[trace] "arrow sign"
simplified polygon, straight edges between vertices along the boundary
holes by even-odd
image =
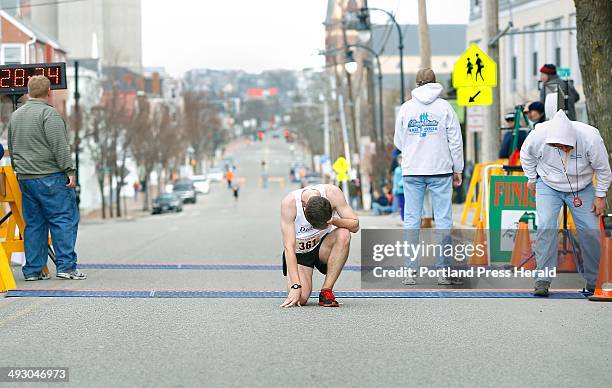
[[[460,106],[473,106],[492,105],[492,87],[480,86],[482,87],[461,87],[457,89],[457,104]]]
[[[470,97],[469,100],[470,103],[473,103],[474,102],[476,97],[481,93],[480,89],[475,95]]]

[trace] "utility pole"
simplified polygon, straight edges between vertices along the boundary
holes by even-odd
[[[353,159],[352,155],[348,154],[345,157],[356,171],[358,180],[361,180],[361,162],[359,152],[359,143],[357,127],[356,102],[353,93],[351,74],[345,69],[344,73],[345,73],[347,81],[348,103],[349,103],[353,142],[354,149],[356,156],[355,165],[353,165]],[[342,34],[345,49],[349,47],[347,36],[347,30],[343,20],[342,27]]]
[[[497,159],[500,142],[500,95],[499,86],[492,88],[493,98],[493,103],[487,108],[485,108],[486,115],[485,126],[482,132],[482,139],[480,153],[481,156],[480,161],[486,163]],[[499,22],[498,17],[499,15],[498,0],[486,0],[484,3],[484,9],[483,16],[484,28],[483,47],[492,60],[498,63],[497,69],[499,73],[499,47],[497,42],[491,42],[493,38],[497,36],[499,32]],[[500,78],[498,73],[497,79]]]
[[[80,142],[80,136],[81,122],[79,101],[80,97],[79,90],[79,61],[74,61],[75,81],[75,86],[74,97],[75,103],[74,108],[75,122],[75,160],[76,180],[77,184],[76,189],[77,204],[77,208],[80,213],[80,195],[81,189],[79,176]]]
[[[426,0],[419,0],[418,3],[419,27],[419,34],[420,56],[420,68],[431,68],[431,54],[428,25],[426,7]]]
[[[349,141],[348,130],[346,122],[346,116],[344,106],[344,96],[341,94],[338,95],[339,104],[339,108],[340,122],[342,129],[342,136],[344,145],[344,149],[345,159],[350,162],[350,154]],[[347,203],[350,203],[349,189],[347,180],[343,180],[342,185],[342,189],[344,193]]]
[[[331,158],[330,135],[329,109],[328,103],[326,97],[321,100],[323,101],[324,121],[324,154],[329,158]]]

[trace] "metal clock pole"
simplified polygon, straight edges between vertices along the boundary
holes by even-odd
[[[79,165],[80,143],[80,130],[81,122],[79,102],[80,97],[79,90],[79,61],[74,61],[75,81],[75,87],[74,96],[75,104],[74,108],[75,120],[75,159],[76,181],[77,185],[76,188],[77,204],[77,208],[80,214],[80,192]]]

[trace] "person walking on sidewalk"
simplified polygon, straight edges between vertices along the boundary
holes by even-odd
[[[77,257],[75,249],[79,219],[75,188],[77,184],[75,171],[72,160],[66,125],[62,117],[48,102],[50,94],[50,82],[45,76],[33,76],[28,83],[29,100],[12,114],[8,128],[8,144],[13,168],[17,176],[22,194],[23,212],[26,225],[24,233],[24,246],[26,263],[22,270],[26,281],[43,280],[50,278],[43,272],[47,260],[49,231],[50,231],[55,252],[58,278],[79,280],[86,279],[86,275],[77,269]]]
[[[402,167],[405,204],[404,224],[407,234],[407,239],[416,241],[420,227],[426,189],[431,192],[434,217],[437,237],[443,245],[451,242],[450,233],[452,226],[452,200],[453,184],[456,188],[461,185],[464,162],[461,130],[457,116],[450,104],[439,96],[443,89],[442,85],[436,82],[435,72],[428,68],[418,70],[416,77],[417,88],[412,91],[412,98],[401,106],[396,122],[394,138],[395,145],[402,153]],[[441,255],[437,259],[436,265],[438,269],[444,269],[451,265],[451,258]],[[459,283],[459,279],[451,279],[446,276],[439,276],[438,284],[445,285]],[[406,262],[412,273],[416,269],[417,263],[416,257]],[[415,284],[415,275],[405,279],[404,283],[408,285]]]
[[[528,179],[528,185],[531,191],[535,191],[538,226],[535,247],[537,269],[548,273],[557,266],[558,248],[559,213],[564,204],[568,206],[578,233],[582,256],[583,268],[582,275],[586,281],[586,288],[590,293],[594,291],[598,273],[601,250],[599,223],[598,217],[604,213],[606,204],[606,194],[612,180],[607,150],[600,134],[596,128],[577,121],[570,121],[563,110],[559,110],[552,120],[537,125],[527,138],[521,149],[520,159],[523,170]],[[551,280],[551,276],[537,276],[535,284],[534,296],[548,296]],[[592,185],[594,173],[596,185]]]

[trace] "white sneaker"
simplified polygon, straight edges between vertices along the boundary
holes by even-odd
[[[437,283],[439,285],[451,285],[452,283],[450,279],[448,277],[440,276]]]
[[[48,274],[41,272],[40,274],[27,277],[23,280],[28,281],[50,280],[50,276]]]
[[[87,275],[77,269],[71,272],[58,272],[56,275],[57,278],[67,279],[74,280],[85,280],[87,277]]]
[[[406,277],[402,280],[402,284],[408,286],[412,285],[416,285],[417,283],[415,277]]]

